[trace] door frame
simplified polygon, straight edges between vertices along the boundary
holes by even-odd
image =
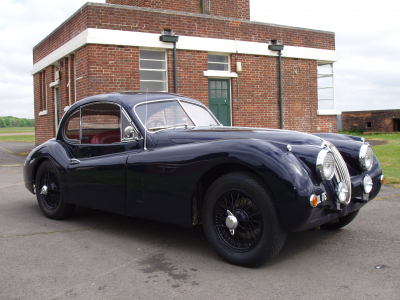
[[[229,92],[230,98],[229,96],[230,108],[230,125],[227,126],[232,127],[233,119],[233,115],[232,96],[232,81],[230,77],[208,77],[207,81],[208,85],[208,107],[210,110],[210,90],[209,86],[210,84],[210,80],[228,80],[229,82]]]

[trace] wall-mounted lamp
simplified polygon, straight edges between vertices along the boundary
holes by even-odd
[[[177,67],[176,48],[176,42],[178,42],[179,36],[176,36],[173,30],[171,29],[164,29],[161,34],[159,38],[160,41],[165,42],[172,42],[173,44],[173,48],[174,68],[174,92],[177,93],[178,93],[177,79]]]
[[[242,66],[241,62],[236,62],[236,72],[242,72]]]

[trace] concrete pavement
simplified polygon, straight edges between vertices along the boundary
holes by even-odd
[[[208,244],[200,226],[188,229],[166,224],[131,218],[84,208],[77,208],[71,219],[56,221],[45,218],[39,209],[35,196],[28,192],[23,184],[21,163],[24,159],[1,149],[19,152],[23,145],[5,145],[3,141],[0,145],[0,266],[0,299],[229,299],[400,299],[400,190],[385,186],[377,199],[365,206],[354,221],[342,230],[334,231],[310,231],[289,234],[285,246],[274,260],[258,268],[251,269],[234,266],[222,261]]]

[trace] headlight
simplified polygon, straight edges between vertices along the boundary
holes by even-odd
[[[321,180],[331,180],[334,175],[335,170],[335,166],[333,154],[326,149],[322,149],[319,153],[316,161],[317,173]]]
[[[373,162],[373,156],[374,158],[373,152],[371,146],[367,143],[366,143],[362,145],[359,152],[359,162],[360,166],[364,171],[368,171],[371,169]]]

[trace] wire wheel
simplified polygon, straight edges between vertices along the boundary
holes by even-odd
[[[213,212],[213,220],[215,230],[219,238],[227,247],[236,252],[246,252],[254,248],[259,242],[262,236],[263,230],[263,218],[261,210],[255,202],[249,195],[242,191],[236,190],[231,190],[222,194],[216,201]],[[232,231],[226,224],[226,220],[229,214],[228,211],[236,218],[237,224],[236,228]]]
[[[42,175],[40,181],[40,199],[42,203],[46,209],[51,211],[56,209],[59,205],[61,200],[59,183],[56,175],[48,170],[46,170]]]

